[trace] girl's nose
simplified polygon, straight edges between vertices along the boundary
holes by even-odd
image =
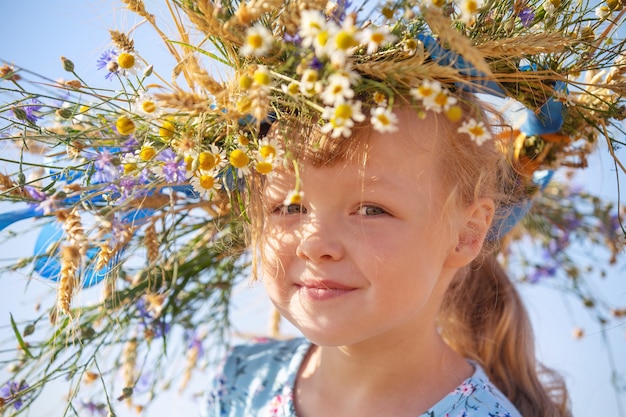
[[[335,261],[341,259],[344,254],[344,248],[340,238],[340,232],[337,228],[327,224],[325,225],[317,221],[302,224],[302,226],[300,242],[296,248],[296,255],[301,259],[313,262],[328,261]]]

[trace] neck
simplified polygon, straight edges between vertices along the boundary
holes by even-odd
[[[429,332],[424,332],[399,340],[389,336],[382,341],[361,343],[356,345],[339,347],[314,347],[301,369],[298,381],[297,402],[301,409],[298,414],[303,417],[325,415],[318,407],[310,404],[327,404],[331,410],[346,410],[341,415],[383,415],[416,415],[425,411],[452,390],[473,372],[466,360],[448,348],[434,328]],[[390,408],[397,410],[390,414]],[[314,409],[318,411],[308,413]]]

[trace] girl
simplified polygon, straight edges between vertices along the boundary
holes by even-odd
[[[513,416],[567,416],[565,394],[558,399],[539,383],[528,319],[514,287],[488,253],[492,246],[486,237],[512,183],[504,159],[491,141],[481,145],[457,132],[459,126],[434,112],[421,119],[409,105],[396,107],[399,131],[389,136],[364,127],[347,141],[322,135],[315,127],[294,123],[287,127],[276,127],[269,133],[271,138],[292,138],[286,146],[295,161],[293,169],[283,169],[259,184],[262,196],[253,215],[252,238],[261,255],[263,282],[276,309],[302,332],[306,338],[236,347],[228,357],[208,402],[209,416]]]

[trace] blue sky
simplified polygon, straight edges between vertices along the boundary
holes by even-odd
[[[89,83],[115,88],[115,84],[103,81],[103,74],[96,71],[95,63],[99,55],[109,44],[108,29],[127,30],[139,21],[132,13],[121,12],[121,5],[111,0],[66,0],[58,1],[34,0],[8,1],[0,2],[0,13],[4,17],[0,30],[1,39],[0,58],[53,79],[69,77],[62,68],[60,59],[62,55],[73,61],[79,74]],[[526,285],[519,288],[531,314],[536,334],[539,358],[547,365],[563,373],[571,391],[575,417],[619,416],[616,395],[611,386],[611,372],[607,358],[607,345],[612,349],[617,371],[626,374],[626,328],[624,322],[602,331],[577,301],[547,287]],[[35,281],[24,291],[26,281],[22,275],[4,275],[0,279],[4,289],[0,294],[0,326],[8,323],[8,311],[26,316],[31,309],[30,304],[25,306],[19,301],[25,298],[34,302],[41,294],[51,290],[50,282]],[[596,193],[617,200],[615,175],[607,153],[603,152],[602,156],[592,161],[592,166],[579,175],[577,180]],[[268,307],[260,289],[245,290],[241,300],[256,300],[251,308],[248,302],[237,301],[234,308],[241,328],[265,330]],[[160,39],[147,26],[138,28],[135,39],[137,51],[165,76],[169,76],[172,64]],[[626,305],[626,284],[623,280],[625,273],[623,266],[603,279],[590,277],[604,297],[619,307]],[[143,415],[156,417],[182,413],[183,409],[194,415],[195,405],[188,398],[174,393],[166,395]],[[17,246],[1,247],[3,258],[28,255],[32,247],[32,239],[27,234]],[[571,335],[573,327],[585,328],[586,337],[576,341]],[[155,13],[164,6],[148,0],[147,7]],[[621,393],[622,406],[626,408],[626,395]],[[244,317],[262,317],[254,322]],[[7,205],[1,204],[0,211],[8,210]],[[55,401],[61,406],[63,402],[60,396]],[[13,170],[0,166],[2,172]],[[195,382],[202,385],[203,380],[196,378]],[[622,183],[626,185],[626,180],[622,174]],[[122,406],[118,415],[123,415]]]

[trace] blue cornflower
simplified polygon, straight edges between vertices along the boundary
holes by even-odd
[[[13,401],[13,406],[15,410],[19,410],[22,406],[26,395],[22,392],[28,389],[30,387],[23,381],[19,382],[12,381],[8,381],[0,390],[0,397],[6,402]]]
[[[533,11],[529,8],[525,8],[520,11],[519,15],[518,15],[521,21],[522,25],[526,28],[530,27],[535,17],[535,15]]]
[[[186,168],[184,160],[176,155],[172,149],[168,148],[160,153],[158,157],[159,160],[164,162],[162,169],[163,178],[169,183],[180,183],[186,180]]]
[[[98,59],[96,65],[98,70],[106,68],[108,72],[105,78],[111,80],[114,75],[118,74],[119,68],[117,61],[117,57],[118,55],[116,49],[110,48],[105,50]]]
[[[104,151],[100,152],[94,161],[94,165],[95,171],[91,178],[92,183],[99,184],[112,182],[120,176],[120,167],[115,164],[117,158],[110,151],[105,149]]]
[[[41,109],[44,104],[37,99],[33,98],[25,101],[23,105],[17,108],[13,109],[14,116],[21,120],[26,120],[32,123],[36,123],[36,121],[42,118],[38,113]]]

